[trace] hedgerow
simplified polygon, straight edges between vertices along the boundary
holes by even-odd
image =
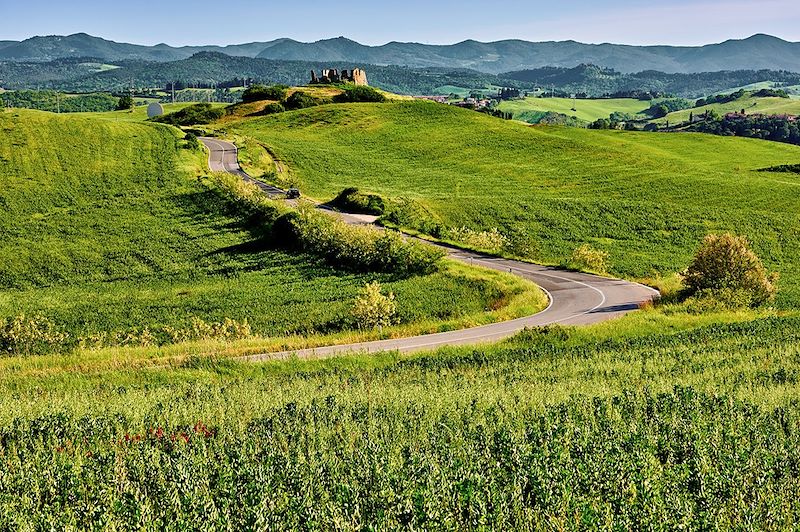
[[[320,257],[333,266],[360,272],[385,272],[401,276],[424,275],[437,271],[444,252],[427,244],[408,240],[395,233],[368,227],[351,226],[313,208],[292,209],[269,199],[255,186],[231,175],[216,175],[216,182],[223,194],[242,201],[247,208],[260,215],[257,222],[266,238],[281,247],[305,252]]]

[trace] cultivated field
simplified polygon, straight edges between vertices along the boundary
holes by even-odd
[[[251,120],[229,128],[241,135],[253,137],[272,148],[307,194],[327,201],[344,188],[354,186],[392,198],[408,198],[424,208],[409,223],[450,228],[497,229],[508,234],[523,231],[537,242],[537,259],[546,263],[561,263],[583,242],[609,252],[613,273],[631,278],[666,277],[687,267],[697,243],[709,232],[727,230],[748,236],[769,267],[782,273],[780,306],[793,308],[800,300],[800,246],[796,237],[800,228],[796,213],[800,200],[800,178],[794,174],[774,174],[755,170],[800,161],[800,148],[771,142],[695,134],[670,135],[551,127],[529,127],[442,105],[421,102],[390,104],[362,104],[327,106]]]
[[[729,325],[705,325],[700,317],[693,324],[647,313],[624,325],[608,324],[586,330],[553,329],[525,334],[507,345],[401,358],[386,354],[312,362],[286,362],[248,366],[194,357],[177,367],[131,372],[73,360],[67,372],[51,359],[0,359],[0,525],[4,528],[194,528],[200,521],[212,528],[255,529],[465,528],[522,529],[735,528],[744,523],[759,529],[790,529],[800,518],[798,500],[800,365],[800,322],[795,318],[771,318]]]

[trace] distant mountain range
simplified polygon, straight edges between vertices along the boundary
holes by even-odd
[[[800,71],[800,44],[761,34],[744,39],[696,47],[664,46],[638,46],[611,44],[585,44],[574,41],[548,42],[531,42],[519,40],[508,40],[486,43],[470,40],[450,45],[433,45],[393,42],[380,46],[367,46],[343,37],[308,43],[285,39],[226,46],[196,46],[174,47],[164,44],[147,46],[115,42],[80,33],[75,35],[34,37],[20,42],[0,40],[0,61],[49,61],[65,58],[90,57],[112,62],[128,60],[142,60],[164,62],[186,59],[199,52],[217,52],[232,56],[278,60],[304,61],[406,66],[418,68],[465,68],[492,74],[551,66],[571,68],[583,64],[593,64],[626,73],[654,70],[669,73],[688,73],[730,70],[757,70],[762,69]]]

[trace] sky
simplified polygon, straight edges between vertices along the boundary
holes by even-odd
[[[234,44],[286,37],[305,41],[344,36],[371,46],[396,41],[448,44],[468,39],[489,41],[514,38],[535,41],[570,39],[590,43],[700,45],[765,33],[792,41],[800,41],[800,0],[480,0],[365,0],[337,1],[305,0],[296,3],[287,1],[203,0],[142,3],[118,3],[94,0],[50,1],[30,0],[20,1],[0,0],[0,40],[21,40],[36,35],[64,35],[81,32],[121,42],[151,45],[163,42],[172,45]]]

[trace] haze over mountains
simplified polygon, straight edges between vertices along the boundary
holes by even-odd
[[[136,59],[163,62],[185,59],[200,51],[220,52],[227,55],[279,60],[322,61],[427,67],[468,68],[492,74],[548,66],[572,67],[590,63],[627,73],[654,70],[669,73],[687,73],[750,69],[762,69],[800,71],[800,44],[761,34],[744,39],[696,47],[674,46],[640,46],[609,44],[585,44],[574,41],[536,42],[509,40],[485,43],[470,40],[450,45],[433,45],[393,42],[380,46],[366,46],[343,37],[308,43],[285,39],[226,46],[196,46],[174,47],[164,44],[149,46],[115,42],[81,33],[75,35],[34,37],[23,41],[0,41],[0,61],[49,61],[55,59],[75,57],[89,57],[111,61]]]

